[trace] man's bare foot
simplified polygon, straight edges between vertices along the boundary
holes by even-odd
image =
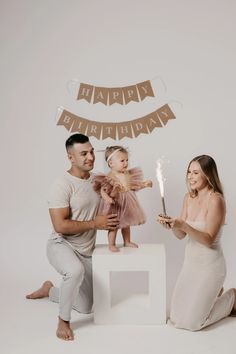
[[[59,317],[58,327],[56,333],[57,337],[64,340],[74,340],[74,335],[72,329],[70,327],[70,323],[69,321],[65,321],[63,320]]]
[[[49,292],[53,284],[51,281],[45,281],[39,289],[32,293],[27,295],[26,296],[27,299],[37,299],[47,297],[49,296]]]
[[[114,245],[109,245],[109,250],[112,252],[118,252],[121,250],[119,248]]]
[[[125,244],[124,242],[124,247],[138,248],[138,245],[132,242],[126,242]]]

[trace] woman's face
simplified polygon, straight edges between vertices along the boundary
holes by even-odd
[[[187,177],[189,185],[192,190],[200,190],[207,186],[208,184],[207,178],[205,176],[202,170],[200,165],[197,161],[193,161],[190,165],[188,170],[187,173]]]

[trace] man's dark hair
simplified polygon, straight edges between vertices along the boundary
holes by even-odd
[[[83,144],[89,141],[89,140],[88,136],[81,134],[79,134],[77,133],[72,135],[67,139],[65,144],[67,152],[71,147],[73,147],[74,144],[78,143]]]

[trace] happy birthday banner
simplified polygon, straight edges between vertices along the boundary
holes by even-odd
[[[161,128],[167,124],[168,120],[176,118],[174,114],[167,103],[153,112],[140,118],[129,121],[125,121],[120,123],[100,122],[94,121],[80,117],[66,110],[63,110],[56,125],[61,125],[65,127],[71,133],[79,132],[88,136],[93,136],[97,138],[103,140],[107,138],[111,138],[115,140],[119,140],[125,137],[133,138],[138,136],[142,133],[147,134],[151,133],[155,128]]]
[[[147,97],[155,97],[150,81],[148,80],[137,84],[125,87],[115,88],[97,87],[89,84],[81,83],[80,86],[77,98],[78,101],[83,99],[90,103],[96,104],[100,102],[106,105],[111,105],[115,103],[125,105],[132,101],[137,102],[143,101]]]

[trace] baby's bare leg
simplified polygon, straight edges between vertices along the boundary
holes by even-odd
[[[127,247],[138,248],[138,245],[132,242],[131,243],[130,236],[130,227],[128,227],[121,229],[121,230],[124,242],[124,246]]]
[[[109,250],[113,252],[118,252],[120,251],[118,247],[116,246],[115,242],[116,240],[117,230],[112,230],[108,232],[108,236]]]

